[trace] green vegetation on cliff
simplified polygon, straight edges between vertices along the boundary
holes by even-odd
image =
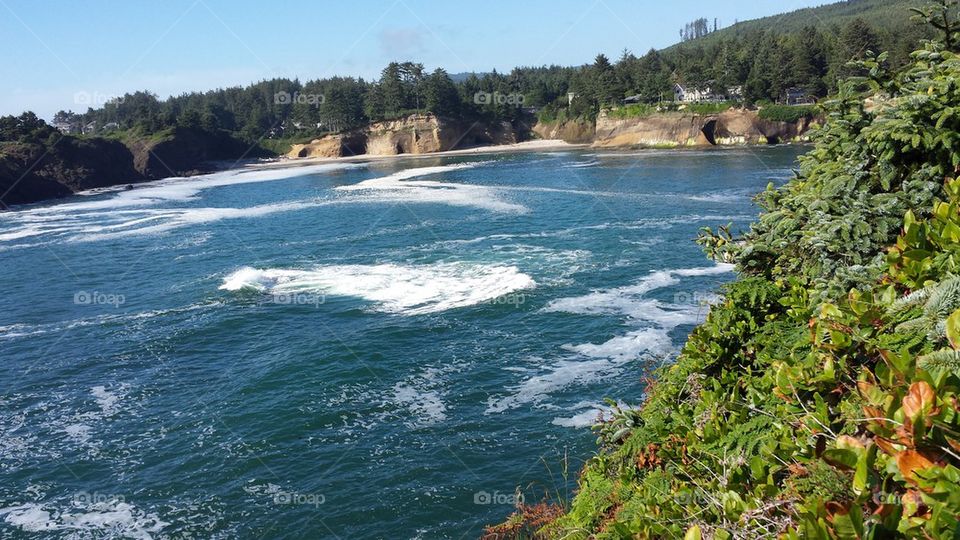
[[[216,161],[234,162],[269,155],[260,145],[242,142],[224,130],[209,131],[199,128],[175,126],[148,133],[136,129],[112,132],[104,137],[64,134],[29,112],[16,116],[0,116],[0,211],[11,205],[30,203],[46,199],[67,196],[78,191],[212,170]]]
[[[959,538],[960,534],[960,200],[960,57],[941,43],[931,43],[913,54],[913,63],[896,75],[887,72],[882,57],[864,62],[867,78],[851,80],[827,106],[828,120],[792,182],[757,196],[764,211],[756,224],[740,238],[724,228],[704,231],[698,240],[716,260],[736,263],[739,275],[701,326],[695,329],[674,364],[659,371],[641,409],[618,409],[613,419],[596,427],[601,451],[584,467],[575,499],[561,510],[546,505],[523,507],[505,524],[488,529],[488,538],[626,539],[631,538]]]

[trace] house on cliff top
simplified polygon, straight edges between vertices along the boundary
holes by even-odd
[[[731,101],[738,101],[742,99],[742,87],[739,86],[731,87],[722,92],[715,91],[711,86],[701,89],[676,83],[674,87],[674,101],[682,103],[714,102]]]

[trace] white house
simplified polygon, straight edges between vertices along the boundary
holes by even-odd
[[[711,102],[722,101],[723,96],[717,95],[709,87],[703,90],[691,87],[686,87],[678,83],[675,84],[674,93],[675,101],[684,103],[707,102]]]
[[[80,125],[76,123],[66,122],[56,122],[51,125],[57,129],[61,132],[65,134],[72,134],[77,133],[81,131]]]

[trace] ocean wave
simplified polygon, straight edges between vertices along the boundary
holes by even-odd
[[[572,411],[582,411],[570,417],[555,417],[551,423],[560,427],[582,428],[589,427],[601,422],[608,420],[612,415],[613,409],[610,405],[590,402],[586,401],[582,401],[567,409]],[[626,404],[621,402],[617,405],[621,409],[630,409]]]
[[[0,340],[30,337],[91,326],[112,325],[119,325],[166,315],[183,313],[222,305],[219,301],[193,304],[178,308],[162,309],[120,314],[106,314],[93,317],[38,324],[16,323],[0,326]]]
[[[103,210],[145,206],[171,201],[181,201],[193,199],[202,191],[216,187],[285,180],[315,174],[319,174],[350,169],[365,168],[367,164],[355,163],[332,163],[301,167],[239,169],[192,177],[176,177],[150,182],[137,184],[134,189],[116,192],[112,197],[105,199],[59,204],[23,210],[13,213],[15,217],[60,215],[66,213],[80,211]]]
[[[624,366],[641,358],[665,358],[675,350],[669,332],[682,325],[695,323],[705,314],[703,307],[690,303],[666,303],[644,297],[648,292],[678,284],[681,278],[723,274],[732,271],[733,265],[724,264],[707,267],[655,271],[626,287],[594,291],[585,295],[554,300],[542,309],[543,313],[560,312],[583,315],[612,315],[626,317],[628,321],[641,326],[622,335],[614,336],[601,343],[565,344],[561,348],[570,355],[541,369],[510,388],[510,394],[489,399],[486,414],[501,412],[527,404],[539,404],[550,394],[576,384],[595,383],[619,374]]]
[[[298,210],[332,203],[328,201],[304,200],[262,205],[244,208],[158,208],[161,203],[180,202],[196,199],[200,192],[217,187],[282,180],[308,175],[365,167],[365,164],[339,163],[299,167],[264,169],[241,169],[188,178],[173,178],[138,184],[135,189],[110,193],[109,197],[20,209],[13,212],[0,213],[0,223],[6,227],[0,234],[0,243],[39,237],[61,241],[93,241],[140,234],[155,234],[186,226],[228,219],[260,217],[280,212]],[[25,247],[38,244],[22,244],[15,247]]]
[[[395,264],[363,265],[337,265],[323,266],[307,270],[242,268],[225,277],[219,289],[230,291],[250,290],[276,295],[306,293],[360,298],[373,303],[377,311],[407,315],[427,314],[489,302],[516,291],[535,288],[536,284],[531,277],[521,272],[514,266],[459,263],[439,263],[427,266],[403,266]]]
[[[576,384],[582,385],[595,383],[620,374],[621,367],[645,355],[659,356],[667,354],[673,346],[666,329],[648,328],[612,338],[602,344],[564,345],[563,349],[573,354],[548,366],[535,375],[531,375],[516,385],[509,387],[510,395],[488,400],[486,414],[498,413],[527,404],[539,404],[551,394]]]
[[[335,188],[339,192],[358,198],[361,202],[382,203],[433,203],[467,207],[473,207],[495,212],[508,213],[524,213],[528,211],[526,207],[503,199],[497,192],[501,189],[486,186],[443,182],[431,180],[413,180],[421,177],[477,167],[489,162],[472,162],[449,165],[406,169],[387,176],[366,180],[359,183]]]
[[[85,226],[79,229],[86,232],[70,238],[71,241],[82,242],[97,241],[135,235],[151,235],[164,233],[184,227],[229,219],[252,218],[262,217],[282,212],[289,212],[335,204],[331,201],[293,201],[282,203],[261,205],[242,208],[198,208],[168,209],[156,212],[151,216],[104,226]],[[148,223],[153,223],[145,226],[136,227]]]
[[[571,169],[588,168],[598,166],[600,162],[594,159],[589,161],[581,162],[577,162],[564,165],[563,168]]]

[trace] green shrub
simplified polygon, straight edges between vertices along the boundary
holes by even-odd
[[[551,538],[890,538],[960,538],[960,280],[956,276],[960,255],[960,150],[960,105],[960,58],[933,42],[914,54],[915,64],[897,77],[884,72],[881,58],[864,63],[871,79],[848,86],[827,105],[828,120],[792,182],[759,197],[765,212],[744,237],[704,230],[700,240],[715,257],[737,262],[740,276],[687,341],[675,363],[658,371],[641,409],[616,409],[612,421],[597,426],[601,450],[584,468],[579,491],[566,514],[540,528],[540,536]],[[862,85],[870,86],[876,106],[866,110]]]
[[[718,114],[731,108],[734,104],[730,102],[703,102],[701,103],[692,103],[683,105],[684,111],[696,114]]]
[[[814,117],[817,113],[818,107],[814,105],[779,105],[773,104],[763,106],[758,113],[759,118],[765,120],[782,122],[795,123],[804,118],[809,119]]]
[[[608,113],[609,116],[613,118],[623,119],[630,118],[639,118],[648,116],[657,112],[657,105],[639,103],[637,104],[631,104],[611,109]]]

